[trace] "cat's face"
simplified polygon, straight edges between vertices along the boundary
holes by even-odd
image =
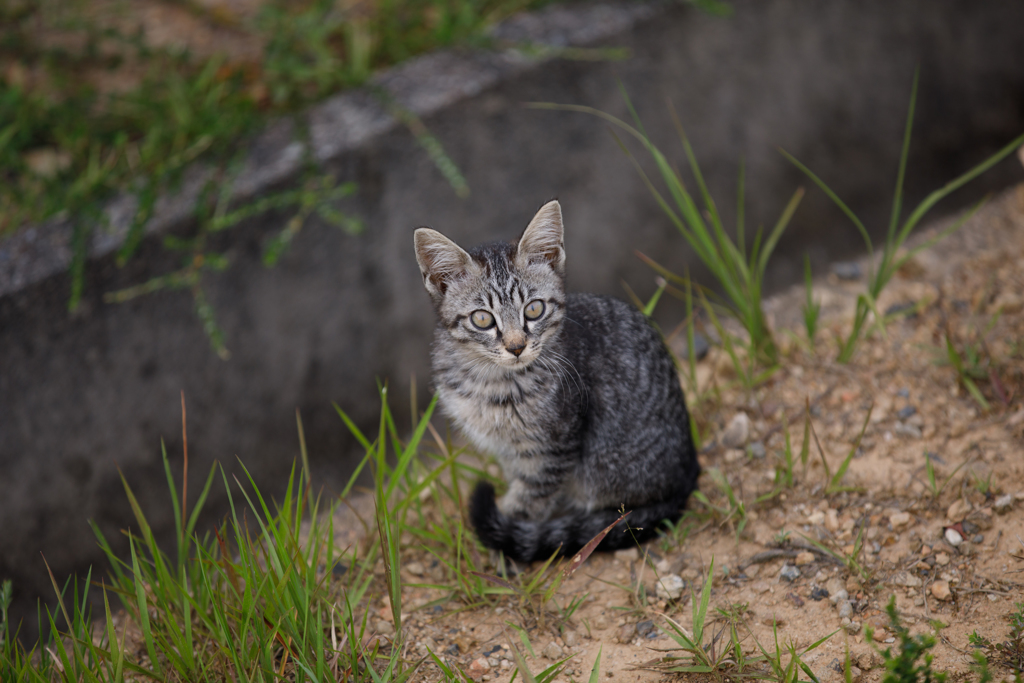
[[[478,364],[483,368],[523,368],[543,357],[544,348],[559,332],[565,309],[563,233],[560,206],[556,200],[542,206],[517,243],[491,243],[467,252],[438,232],[425,228],[418,229],[415,235],[416,255],[427,288],[443,327],[467,362]]]

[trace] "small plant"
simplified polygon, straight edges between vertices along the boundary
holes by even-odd
[[[861,429],[846,456],[834,474],[829,465],[823,448],[813,427],[808,418],[808,423],[822,462],[826,478],[825,495],[832,495],[840,492],[857,490],[853,487],[842,486],[842,480],[859,448],[864,435],[868,426],[873,409],[873,405],[868,410]],[[806,409],[809,417],[810,411],[809,401]]]
[[[985,659],[1011,668],[1019,674],[1024,668],[1024,603],[1018,602],[1014,611],[1005,617],[1010,626],[1009,632],[1005,640],[998,642],[994,642],[974,631],[969,637],[970,644],[984,652]]]
[[[787,489],[792,488],[795,484],[795,470],[796,460],[794,459],[788,425],[784,415],[782,429],[784,436],[784,446],[780,463],[776,465],[773,490],[758,497],[754,503],[760,503],[774,498]],[[802,465],[804,475],[806,475],[806,469],[809,458],[810,438],[810,412],[805,413],[804,431],[799,459]]]
[[[959,465],[940,483],[938,482],[933,462],[933,454],[926,451],[925,456],[926,461],[925,466],[928,490],[933,500],[937,500],[956,473],[971,461],[971,458],[966,459]]]
[[[804,269],[806,299],[803,305],[802,310],[808,342],[813,346],[818,327],[818,322],[821,304],[813,299],[813,280],[809,256],[805,254]]]
[[[885,673],[882,678],[882,683],[944,683],[948,674],[933,670],[932,665],[934,658],[931,652],[938,640],[932,635],[923,634],[911,636],[908,629],[900,623],[894,596],[889,599],[886,609],[892,630],[897,640],[898,651],[894,654],[891,647],[879,652],[884,660]],[[873,629],[869,626],[865,630],[865,637],[868,642],[872,642]]]
[[[666,617],[668,628],[660,629],[676,643],[684,654],[666,656],[657,663],[655,670],[665,673],[686,674],[707,674],[719,681],[772,678],[789,683],[797,683],[801,671],[808,675],[812,681],[817,678],[800,657],[814,650],[830,638],[833,633],[813,643],[799,653],[792,643],[786,648],[780,648],[776,629],[774,652],[770,652],[754,639],[759,649],[755,652],[745,652],[740,632],[747,606],[742,604],[716,609],[717,619],[709,619],[709,606],[715,561],[712,557],[699,597],[692,595],[692,633],[671,618]],[[785,666],[782,661],[784,651],[790,653],[790,660]],[[712,626],[714,621],[724,622],[716,631]],[[748,634],[753,635],[748,626]]]
[[[691,494],[693,498],[718,517],[720,525],[728,524],[734,528],[736,536],[739,537],[749,520],[744,502],[737,494],[725,475],[717,468],[708,468],[707,472],[718,491],[724,496],[725,500],[722,504],[714,504],[702,491],[696,490]]]
[[[884,324],[884,318],[877,309],[878,298],[900,267],[921,250],[926,249],[958,229],[979,209],[981,204],[977,204],[949,227],[916,247],[904,251],[904,246],[912,231],[936,203],[984,172],[1024,144],[1024,135],[1019,136],[997,152],[968,171],[928,195],[901,224],[903,186],[911,138],[919,74],[915,73],[905,129],[889,225],[880,259],[870,267],[867,291],[858,296],[852,328],[846,339],[842,340],[838,359],[840,363],[848,363],[853,357],[859,342],[866,332],[869,315],[873,314],[877,325]],[[864,240],[869,255],[873,257],[875,252],[871,238],[865,226],[852,210],[812,171],[783,149],[781,154],[809,177],[838,207],[854,224]]]

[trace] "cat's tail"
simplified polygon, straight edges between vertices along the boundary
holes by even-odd
[[[469,509],[471,521],[481,542],[486,547],[503,552],[506,557],[522,562],[545,560],[560,549],[562,555],[571,556],[577,552],[600,532],[618,519],[620,512],[613,509],[598,510],[588,513],[580,512],[540,522],[511,518],[501,513],[496,504],[494,487],[489,483],[479,482],[472,495]],[[598,550],[606,551],[629,547],[654,537],[664,520],[676,521],[680,516],[686,500],[682,498],[633,508],[629,516],[613,528],[598,546]]]

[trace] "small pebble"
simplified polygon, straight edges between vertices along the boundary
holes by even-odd
[[[757,441],[752,443],[748,447],[748,452],[751,457],[757,459],[764,459],[766,456],[766,448],[762,442]]]
[[[976,534],[971,538],[971,542],[976,545],[980,544],[984,542],[984,536],[981,534]]]
[[[811,599],[816,601],[820,601],[829,597],[829,591],[821,587],[815,586],[817,587],[812,588],[810,595]]]
[[[897,411],[897,418],[902,421],[907,419],[912,416],[916,414],[917,410],[915,406],[907,406]]]
[[[890,516],[889,520],[894,529],[899,529],[909,524],[912,518],[910,514],[906,512],[898,512]]]
[[[723,447],[728,448],[741,448],[746,444],[749,438],[750,426],[750,421],[746,413],[738,412],[733,416],[728,425],[721,435],[720,442]]]
[[[838,614],[840,618],[848,618],[852,617],[853,611],[852,604],[847,600],[841,602],[837,605],[838,609]]]
[[[695,359],[699,361],[704,359],[707,355],[710,348],[710,344],[706,337],[699,332],[694,332],[693,338],[694,344],[694,353]],[[689,352],[688,345],[685,341],[680,356],[682,358],[689,358]]]
[[[857,633],[861,630],[861,625],[859,621],[847,619],[844,623],[840,622],[842,626],[846,632],[852,635]]]
[[[829,599],[832,604],[837,605],[843,601],[848,601],[849,597],[848,591],[844,588],[843,588],[831,593]]]
[[[649,638],[652,633],[656,636],[657,635],[657,631],[652,620],[645,620],[636,624],[636,630],[639,635],[644,638]]]
[[[415,576],[419,577],[424,575],[425,571],[423,564],[417,561],[411,561],[403,565],[407,572]]]
[[[555,641],[551,641],[542,649],[541,655],[550,660],[557,660],[563,657],[563,650]]]
[[[922,432],[920,428],[916,426],[897,421],[894,426],[893,430],[895,434],[907,438],[918,439],[922,438]]]
[[[794,581],[801,576],[800,571],[796,566],[787,564],[782,567],[779,573],[780,578],[790,582]]]
[[[932,583],[929,589],[933,597],[941,601],[948,601],[951,597],[951,591],[949,582],[945,580],[939,580]]]
[[[623,561],[634,561],[639,559],[639,550],[635,547],[629,547],[631,548],[620,549],[615,551],[614,554],[615,559]]]
[[[970,503],[961,498],[958,499],[947,508],[946,514],[948,519],[953,522],[958,522],[964,519],[970,511],[971,507]]]
[[[489,672],[490,668],[490,664],[486,658],[481,657],[472,661],[469,667],[469,671],[468,672],[470,677],[475,678]]]
[[[944,537],[947,542],[954,547],[960,546],[964,540],[961,534],[954,528],[950,527],[945,530]]]
[[[935,555],[935,561],[937,565],[944,566],[948,565],[950,561],[950,556],[944,552],[940,552]]]
[[[659,598],[666,600],[677,600],[682,597],[685,586],[684,580],[679,576],[675,574],[668,574],[661,577],[656,584],[656,593]]]
[[[811,564],[815,561],[815,555],[809,551],[805,551],[799,553],[794,560],[795,565],[800,566]]]
[[[838,279],[848,281],[855,281],[861,279],[862,275],[862,269],[859,263],[854,261],[846,262],[835,262],[830,265],[830,272],[835,275]]]
[[[1013,506],[1013,498],[1012,494],[1006,494],[997,498],[994,503],[993,507],[996,513],[1000,514],[1004,514],[1010,511]]]

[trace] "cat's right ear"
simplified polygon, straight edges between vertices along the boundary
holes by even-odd
[[[542,206],[526,228],[518,244],[517,255],[521,267],[537,262],[549,264],[559,276],[564,276],[565,268],[565,253],[563,239],[563,225],[560,205],[557,200],[552,200]]]
[[[437,231],[425,227],[415,230],[414,239],[416,256],[426,289],[433,299],[438,300],[444,296],[450,283],[466,275],[472,267],[472,259],[466,251]]]

